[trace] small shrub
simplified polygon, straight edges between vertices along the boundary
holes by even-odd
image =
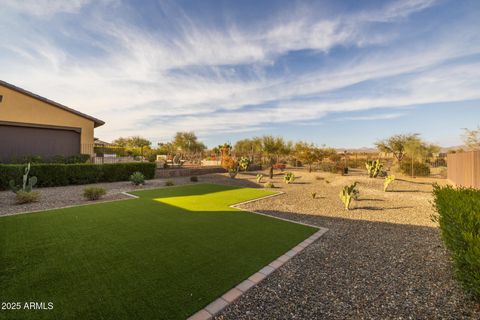
[[[130,176],[130,180],[132,183],[133,184],[137,186],[139,185],[143,185],[145,182],[145,177],[141,172],[137,171]]]
[[[480,191],[472,188],[454,188],[450,186],[441,187],[435,184],[433,189],[434,207],[437,213],[432,216],[433,220],[439,223],[443,241],[450,252],[452,258],[456,276],[466,291],[476,299],[480,301]]]
[[[39,200],[40,196],[40,195],[38,192],[32,191],[29,192],[20,190],[16,192],[16,203],[18,204],[22,204],[36,202]]]
[[[261,181],[263,178],[263,174],[260,174],[260,173],[256,175],[256,179],[257,183],[261,183]]]
[[[385,177],[384,184],[384,192],[388,192],[387,191],[389,184],[393,182],[394,180],[395,182],[395,176],[393,175],[387,175],[389,176]]]
[[[311,196],[313,200],[314,199],[316,198],[316,194],[318,193],[314,192],[311,192]]]
[[[226,171],[227,169],[230,178],[234,179],[238,173],[239,169],[239,164],[236,160],[229,156],[225,156],[222,161],[222,166]]]
[[[357,182],[356,182],[349,186],[344,186],[342,190],[339,195],[339,196],[341,200],[344,204],[346,210],[350,210],[350,205],[352,200],[357,200],[358,198],[359,192],[356,188]]]
[[[295,181],[295,176],[293,172],[287,172],[284,177],[284,182],[287,184],[289,184]]]
[[[98,200],[103,196],[106,194],[106,190],[104,188],[98,187],[88,187],[83,190],[83,195],[86,199],[91,201]]]
[[[430,169],[428,165],[420,162],[414,162],[413,167],[413,175],[416,176],[425,177],[430,175]],[[412,173],[412,166],[411,162],[407,160],[408,161],[402,161],[400,168],[402,173],[406,175],[411,175]]]
[[[169,180],[165,182],[165,186],[174,186],[174,182],[170,180]]]
[[[325,183],[330,184],[330,181],[329,180],[325,180]]]
[[[273,188],[275,187],[273,183],[271,182],[267,182],[264,184],[264,188]]]
[[[286,164],[284,163],[276,163],[271,166],[275,169],[278,169],[282,171],[285,170],[286,166]]]
[[[326,179],[324,177],[316,176],[315,179],[319,181],[324,180]]]
[[[196,176],[191,176],[190,179],[191,182],[198,182],[198,177]]]

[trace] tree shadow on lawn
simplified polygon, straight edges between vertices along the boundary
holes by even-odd
[[[312,301],[312,305],[302,305],[306,309],[310,308],[318,319],[327,314],[334,314],[339,318],[349,318],[353,313],[359,318],[397,318],[405,317],[405,309],[412,318],[449,318],[453,313],[473,319],[480,319],[480,308],[466,296],[454,278],[448,254],[441,241],[438,228],[434,227],[333,217],[266,210],[259,210],[263,213],[328,228],[328,232],[304,251],[298,258],[291,261],[288,269],[298,271],[288,273],[288,282],[301,289],[295,299]],[[264,286],[278,287],[276,296],[265,294],[262,304],[273,307],[289,295],[289,286],[281,290],[278,282]],[[274,278],[280,282],[285,277],[281,275]],[[337,301],[344,301],[343,307]]]
[[[52,210],[36,214],[7,217],[0,221],[0,234],[5,234],[7,241],[0,243],[0,251],[7,264],[0,266],[0,292],[11,301],[35,301],[34,297],[42,297],[55,303],[55,309],[38,311],[22,310],[4,316],[19,319],[48,319],[52,318],[95,319],[101,318],[124,319],[184,319],[208,304],[313,234],[316,229],[238,210],[231,210],[220,201],[220,209],[214,208],[192,212],[187,208],[161,203],[153,205],[148,196],[165,195],[174,191],[181,192],[175,187],[142,191],[142,198],[125,201],[104,203],[80,207]],[[203,195],[217,191],[245,189],[220,185],[183,185],[182,195]],[[211,206],[211,202],[205,201],[199,205]],[[29,241],[16,241],[18,237]]]
[[[127,193],[141,197],[150,197],[152,193],[156,193],[158,192],[162,193],[162,197],[179,196],[177,188],[182,188],[182,192],[181,196],[186,196],[203,195],[220,192],[231,190],[236,190],[246,188],[252,188],[259,189],[259,185],[247,180],[241,180],[242,186],[238,186],[219,183],[203,182],[189,184],[183,185],[177,185],[166,187],[162,187],[149,189],[129,191]]]

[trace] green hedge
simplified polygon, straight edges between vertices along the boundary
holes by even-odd
[[[32,164],[30,172],[30,176],[36,176],[38,179],[37,187],[48,187],[70,185],[75,185],[104,182],[127,181],[132,173],[138,171],[142,173],[146,179],[153,179],[155,175],[155,163],[120,163],[116,164]],[[0,164],[0,189],[7,190],[11,179],[15,180],[17,184],[21,184],[22,177],[25,165],[4,165]]]
[[[441,187],[435,184],[433,192],[434,198],[434,206],[437,212],[433,219],[439,222],[443,241],[451,253],[455,271],[457,277],[468,293],[478,300],[480,300],[480,190],[469,188],[460,188],[456,189],[450,186]]]
[[[423,163],[418,162],[414,162],[413,169],[414,176],[425,177],[430,175],[430,169],[428,165]],[[404,160],[406,161],[402,161],[400,168],[402,173],[406,175],[411,175],[412,173],[412,165],[410,160]]]

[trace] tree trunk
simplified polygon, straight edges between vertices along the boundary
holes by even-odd
[[[273,165],[271,165],[270,168],[270,172],[269,173],[270,179],[273,179]]]
[[[411,165],[411,176],[413,179],[414,175],[414,161],[412,156]]]

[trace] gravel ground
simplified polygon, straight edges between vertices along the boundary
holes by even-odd
[[[327,233],[301,253],[218,315],[216,319],[480,319],[480,306],[467,298],[453,278],[447,254],[439,237],[439,230],[431,220],[431,182],[444,183],[444,180],[416,179],[412,181],[395,181],[392,186],[395,192],[383,193],[383,179],[370,179],[359,174],[345,177],[323,173],[312,173],[298,172],[300,179],[294,185],[286,185],[281,182],[281,176],[274,177],[274,183],[286,194],[245,205],[247,209],[330,228]],[[338,197],[340,187],[354,181],[359,181],[360,201],[354,204],[354,210],[345,211]],[[317,199],[311,199],[311,192],[317,192]]]
[[[246,204],[244,208],[329,228],[327,233],[219,314],[216,319],[457,319],[480,319],[480,306],[469,300],[453,278],[447,254],[440,240],[437,226],[431,220],[431,183],[445,181],[428,179],[398,180],[391,185],[394,192],[383,192],[383,179],[369,179],[358,172],[345,177],[326,173],[310,173],[297,171],[298,180],[289,186],[282,182],[282,175],[276,175],[273,180],[279,191],[286,192],[280,196]],[[87,203],[82,197],[83,186],[62,187],[38,189],[42,196],[42,202],[26,205],[14,205],[13,192],[0,192],[0,215],[10,214]],[[108,193],[104,200],[112,200],[126,198],[120,192],[144,188],[164,187],[166,179],[149,180],[145,186],[135,188],[128,182],[96,184],[107,189]],[[200,181],[250,187],[260,187],[255,181],[255,173],[243,173],[233,180],[221,174],[199,176]],[[343,186],[354,181],[359,181],[360,198],[353,206],[351,211],[345,211],[337,195]],[[188,178],[170,179],[177,184],[190,183]],[[317,193],[316,199],[311,198],[312,191]]]

